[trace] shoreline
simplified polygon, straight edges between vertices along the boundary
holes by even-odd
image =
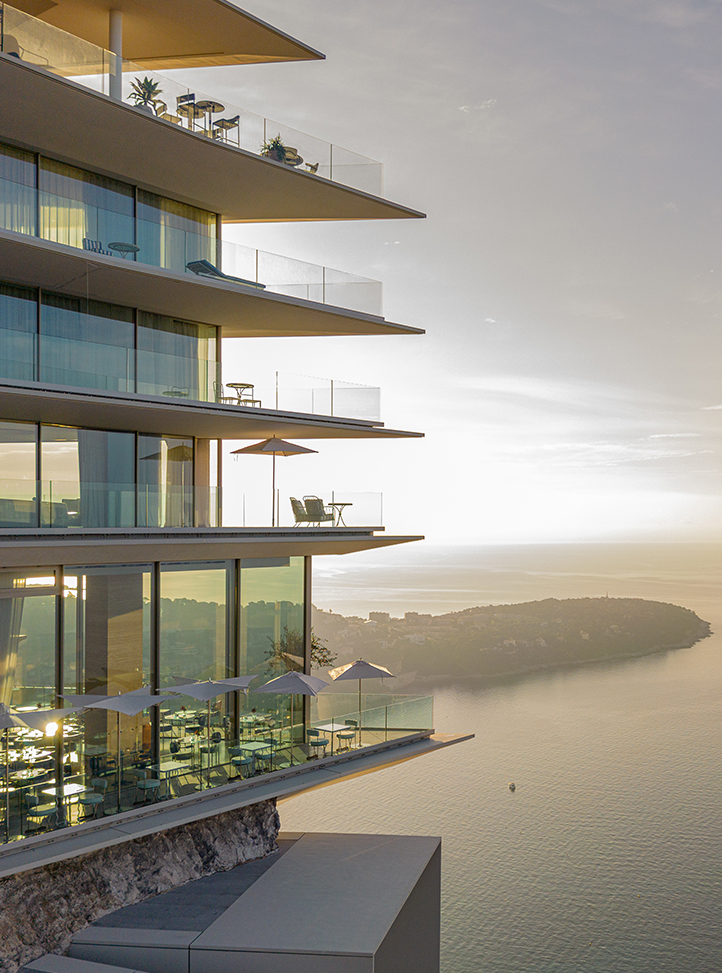
[[[421,676],[410,681],[403,688],[410,688],[416,686],[427,688],[434,685],[446,686],[472,680],[477,683],[488,682],[521,676],[526,676],[548,671],[571,669],[605,663],[631,660],[692,647],[713,634],[710,624],[705,621],[706,631],[682,642],[655,646],[639,652],[632,652],[592,659],[568,660],[555,663],[547,663],[488,674],[470,674],[462,676]]]

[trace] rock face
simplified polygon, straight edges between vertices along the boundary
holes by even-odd
[[[14,973],[25,964],[49,952],[64,953],[75,934],[105,914],[210,874],[228,870],[243,862],[263,857],[276,849],[280,823],[274,800],[261,803],[134,840],[0,880],[0,970],[4,973]]]

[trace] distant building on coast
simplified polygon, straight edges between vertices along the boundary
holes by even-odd
[[[264,337],[420,334],[382,317],[378,282],[232,244],[223,237],[226,223],[418,218],[421,213],[383,198],[380,163],[262,117],[165,74],[182,69],[321,59],[319,52],[224,0],[18,0],[0,5],[0,457],[0,724],[4,738],[0,783],[0,968],[70,971],[92,960],[155,973],[160,962],[138,928],[88,925],[107,912],[276,851],[279,830],[276,800],[437,749],[462,739],[434,734],[432,699],[391,695],[359,708],[355,682],[344,694],[260,693],[261,684],[288,671],[311,673],[312,556],[369,550],[420,539],[384,533],[377,504],[349,495],[286,497],[274,490],[269,511],[223,514],[223,440],[265,441],[272,460],[308,440],[411,438],[416,435],[355,414],[354,397],[330,380],[305,403],[261,392],[252,374],[223,371],[223,341]],[[439,849],[437,839],[313,835],[289,837],[259,883],[188,942],[157,925],[153,941],[202,973],[205,953],[268,954],[275,970],[296,969],[294,956],[317,949],[319,971],[357,951],[360,970],[438,969]],[[381,886],[363,944],[353,946],[360,894]],[[354,848],[354,874],[335,889],[328,869]],[[250,476],[266,484],[271,464],[259,457]],[[265,908],[275,927],[251,942]],[[278,922],[283,893],[297,913]],[[371,620],[389,622],[389,613],[372,611]],[[75,960],[44,959],[69,950]],[[325,901],[315,920],[310,904]]]

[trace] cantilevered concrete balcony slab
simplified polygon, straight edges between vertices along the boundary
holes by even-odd
[[[423,540],[422,536],[393,536],[373,533],[383,528],[321,528],[212,528],[60,529],[0,530],[0,568],[51,566],[62,564],[67,566],[124,564],[128,563],[206,561],[234,559],[277,558],[318,555],[345,554]]]
[[[284,295],[229,281],[215,280],[188,273],[181,273],[87,251],[0,229],[0,278],[5,281],[40,288],[75,297],[92,299],[218,326],[223,329],[223,337],[265,337],[395,334],[421,334],[422,330],[388,322],[382,317]]]
[[[12,56],[0,54],[0,129],[5,140],[71,164],[76,164],[222,215],[226,222],[261,222],[419,218],[423,213],[322,177],[306,172],[166,121]]]
[[[123,18],[123,56],[148,69],[179,68],[318,59],[324,57],[319,52],[225,0],[123,0],[59,0],[13,0],[13,6],[102,48],[108,44],[109,9],[121,11]]]
[[[4,383],[0,384],[0,416],[3,420],[41,422],[73,426],[95,427],[110,430],[134,430],[142,433],[187,436],[211,439],[262,439],[274,436],[283,439],[335,439],[420,438],[421,433],[386,428],[379,422],[331,416],[303,414],[255,407],[201,402],[169,397],[146,396],[135,393],[97,391],[36,383]]]

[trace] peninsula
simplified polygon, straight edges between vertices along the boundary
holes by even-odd
[[[360,656],[384,663],[407,683],[472,677],[489,678],[526,673],[548,668],[640,656],[662,651],[688,647],[711,634],[710,624],[684,607],[641,599],[607,598],[548,599],[520,604],[469,608],[463,611],[437,615],[408,612],[400,619],[383,612],[370,612],[368,620],[315,609],[313,619],[316,636],[327,641],[341,663]]]

